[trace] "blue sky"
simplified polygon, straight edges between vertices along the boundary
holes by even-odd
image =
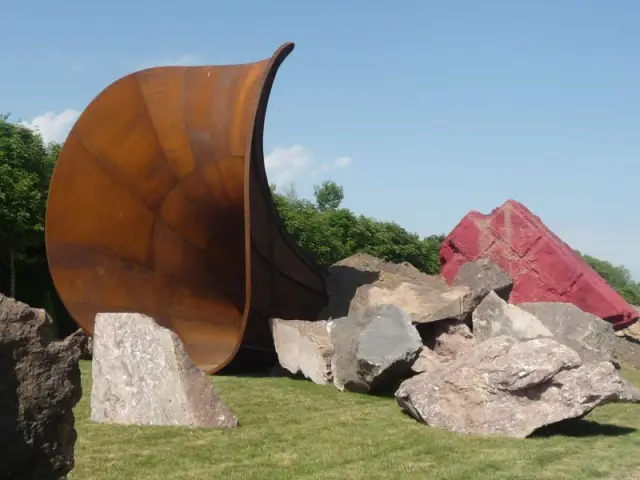
[[[357,212],[398,223],[421,234],[447,232],[472,208],[486,213],[512,197],[524,203],[573,247],[627,266],[640,280],[640,222],[637,195],[640,177],[640,2],[580,0],[521,2],[504,0],[464,1],[302,1],[282,0],[188,1],[111,0],[107,2],[24,0],[4,3],[0,14],[2,87],[0,91],[0,110],[39,127],[47,138],[62,140],[78,114],[105,86],[123,75],[148,65],[238,63],[268,58],[283,41],[294,41],[297,47],[279,71],[270,101],[265,136],[271,180],[293,180],[299,193],[309,197],[313,185],[328,177],[345,186],[345,205]]]

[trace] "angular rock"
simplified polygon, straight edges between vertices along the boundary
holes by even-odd
[[[616,345],[616,337],[611,324],[589,313],[584,312],[574,305],[568,303],[554,302],[539,302],[535,303],[520,303],[518,307],[534,315],[552,333],[555,340],[577,351],[584,361],[612,361]]]
[[[462,286],[456,287],[448,287],[438,279],[434,277],[424,280],[419,284],[406,281],[383,274],[380,280],[374,284],[360,287],[351,305],[350,314],[356,314],[367,306],[390,304],[396,305],[404,309],[410,316],[413,323],[429,323],[451,318],[464,318],[468,312],[464,308],[464,301],[469,291],[467,287]]]
[[[441,362],[448,362],[463,354],[472,348],[477,343],[474,335],[463,320],[450,319],[423,325],[417,325],[418,330],[425,346],[434,351],[438,356]]]
[[[420,352],[418,356],[412,365],[411,370],[415,373],[423,373],[428,371],[434,367],[440,365],[442,361],[440,356],[432,350],[426,347],[423,347]]]
[[[577,352],[549,338],[536,339],[522,342],[505,335],[482,342],[465,355],[446,365],[437,366],[402,383],[396,394],[397,403],[415,418],[431,426],[460,433],[503,436],[525,438],[539,428],[564,420],[583,416],[599,405],[615,401],[640,402],[640,391],[620,377],[611,362],[597,362],[583,363]]]
[[[423,274],[409,264],[393,264],[365,254],[358,254],[341,261],[331,267],[328,281],[329,303],[321,314],[320,318],[334,318],[357,315],[368,306],[392,304],[402,308],[409,314],[414,323],[428,323],[450,318],[464,318],[468,312],[464,310],[463,303],[470,290],[464,286],[450,287],[440,277]]]
[[[624,328],[616,331],[615,333],[617,336],[625,338],[631,340],[640,341],[640,322],[636,322]]]
[[[640,369],[640,340],[637,340],[626,337],[617,337],[613,356],[615,361],[620,365],[637,369]]]
[[[77,437],[73,408],[82,397],[81,375],[78,363],[80,352],[69,340],[57,341],[52,320],[44,310],[31,308],[25,304],[0,294],[0,478],[14,480],[47,479],[62,479],[74,468],[74,448]]]
[[[421,339],[408,314],[400,308],[392,305],[375,305],[364,309],[360,314],[334,321],[330,329],[330,335],[334,350],[331,366],[333,372],[334,384],[338,389],[365,393],[394,383],[411,374],[411,368],[422,348]]]
[[[333,380],[331,368],[331,361],[333,353],[333,346],[330,340],[327,321],[286,320],[274,318],[269,321],[280,365],[294,375],[301,374],[317,384],[330,384]]]
[[[509,304],[495,293],[491,291],[475,310],[472,315],[473,333],[480,342],[495,337],[505,335],[518,339],[525,340],[541,337],[553,337],[552,332],[534,315],[515,305]]]
[[[81,360],[92,360],[92,338],[82,329],[80,328],[70,335],[70,342],[79,349],[81,353],[80,356]]]
[[[348,283],[353,283],[354,280],[361,284],[371,283],[376,280],[379,273],[384,272],[403,277],[419,280],[426,275],[407,262],[398,263],[388,262],[374,256],[364,253],[357,253],[334,264],[330,269],[331,276],[335,276],[339,279],[344,275],[348,276]],[[354,279],[353,274],[358,278]]]
[[[180,339],[174,332],[159,325],[151,318],[145,315],[129,313],[101,313],[96,316],[94,330],[92,373],[93,381],[91,396],[91,419],[95,422],[145,425],[168,425],[192,427],[223,428],[235,427],[239,424],[236,416],[220,399],[214,391],[208,377],[194,365],[188,356]]]
[[[479,259],[465,264],[459,269],[452,284],[455,286],[465,286],[470,288],[471,292],[465,300],[465,311],[472,312],[492,290],[497,296],[505,301],[508,301],[514,285],[513,279],[501,268],[495,263],[486,259]]]
[[[487,259],[496,263],[514,279],[515,284],[509,300],[514,304],[549,301],[572,303],[581,309],[620,327],[630,324],[640,316],[639,312],[631,306],[569,246],[551,232],[543,222],[523,205],[513,200],[509,200],[486,216],[474,211],[466,215],[446,238],[441,247],[442,276],[451,284],[463,265],[471,260]]]
[[[351,302],[355,295],[358,288],[364,285],[374,283],[379,277],[381,271],[385,266],[385,262],[377,258],[367,254],[356,254],[340,261],[333,265],[329,269],[329,275],[326,283],[329,300],[326,306],[319,315],[319,319],[332,319],[346,317],[349,313]]]
[[[617,336],[614,357],[618,363],[633,368],[640,369],[640,322],[636,322],[631,325],[623,329],[616,331],[615,334]],[[634,306],[634,308],[639,309],[640,307]]]

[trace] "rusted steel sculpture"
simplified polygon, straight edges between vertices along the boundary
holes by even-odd
[[[267,101],[278,68],[295,46],[287,42],[271,58],[254,63],[222,66],[158,67],[135,72],[114,82],[92,101],[74,125],[62,149],[51,181],[46,220],[46,241],[49,266],[58,293],[72,316],[90,335],[97,312],[138,312],[154,317],[158,323],[174,330],[182,338],[193,361],[208,374],[218,371],[234,358],[240,346],[263,348],[272,345],[267,318],[314,318],[327,301],[323,271],[304,257],[286,233],[274,205],[266,177],[262,141]]]

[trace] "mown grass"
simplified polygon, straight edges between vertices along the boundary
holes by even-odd
[[[184,479],[361,479],[398,478],[431,479],[640,479],[640,405],[615,404],[598,408],[583,420],[547,435],[521,440],[456,435],[421,425],[402,413],[393,398],[341,393],[334,388],[286,378],[237,377],[217,376],[212,378],[214,387],[239,416],[242,427],[224,431],[162,427],[143,427],[95,424],[88,419],[91,384],[91,363],[82,362],[84,396],[75,411],[78,434],[74,468],[69,480]],[[627,370],[625,376],[640,386],[640,372]]]

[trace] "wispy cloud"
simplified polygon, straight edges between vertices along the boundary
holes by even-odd
[[[351,165],[352,161],[353,161],[351,157],[343,156],[344,157],[339,157],[332,161],[323,164],[318,168],[314,170],[314,173],[322,173],[331,171],[345,168]]]
[[[271,153],[265,157],[265,165],[270,182],[276,184],[276,186],[281,187],[290,183],[307,175],[313,175],[346,168],[352,164],[352,158],[344,156],[339,157],[331,161],[318,164],[314,154],[307,148],[300,145],[296,145],[286,148],[278,147]]]
[[[58,114],[52,111],[48,111],[42,114],[37,116],[28,122],[21,122],[22,124],[35,131],[39,131],[45,143],[54,142],[63,142],[66,138],[71,128],[81,113],[74,109],[69,108]]]

